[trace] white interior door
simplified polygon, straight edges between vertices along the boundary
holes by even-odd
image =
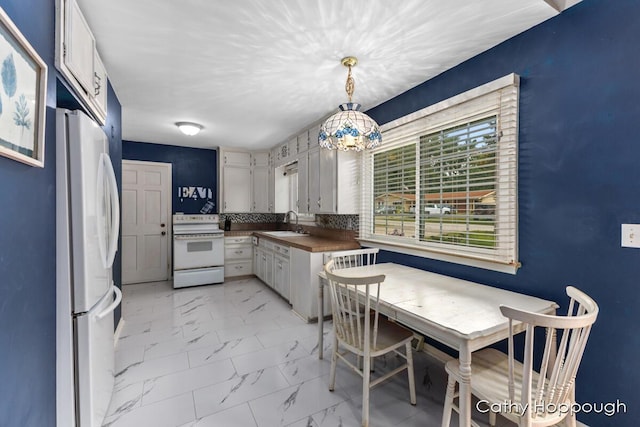
[[[170,276],[170,255],[171,246],[169,242],[171,238],[171,203],[170,199],[171,177],[171,164],[123,160],[122,177],[122,276],[123,284],[168,280]]]

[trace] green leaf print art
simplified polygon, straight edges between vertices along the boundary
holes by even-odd
[[[11,98],[15,95],[17,87],[17,78],[16,69],[13,57],[13,53],[10,53],[4,60],[2,63],[2,67],[0,72],[4,91],[9,98]]]
[[[24,94],[21,94],[17,102],[15,102],[16,106],[16,110],[14,114],[14,121],[16,125],[30,130],[32,122],[30,118],[28,118],[29,114],[29,110],[26,98]]]

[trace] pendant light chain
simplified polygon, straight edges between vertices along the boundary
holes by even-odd
[[[352,77],[351,71],[352,67],[350,63],[348,66],[348,74],[347,79],[345,85],[345,89],[347,93],[349,102],[352,102],[352,96],[354,92],[355,86],[354,80]]]

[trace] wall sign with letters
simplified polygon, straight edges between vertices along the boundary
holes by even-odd
[[[198,200],[213,200],[213,190],[209,187],[183,186],[181,187],[177,187],[178,197],[182,203],[185,199]]]

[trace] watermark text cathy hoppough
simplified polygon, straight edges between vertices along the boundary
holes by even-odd
[[[570,414],[585,413],[598,413],[610,417],[620,413],[627,413],[627,405],[618,399],[614,402],[580,403],[566,403],[556,404],[536,401],[531,404],[531,410],[537,413],[542,413],[546,412],[551,413]],[[486,400],[479,400],[476,404],[476,409],[481,413],[486,413],[491,412],[498,413],[514,413],[523,416],[529,408],[530,404],[525,404],[508,400],[501,402],[490,402]]]

